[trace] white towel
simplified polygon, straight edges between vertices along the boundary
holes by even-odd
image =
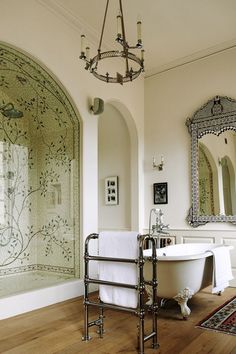
[[[229,280],[233,279],[233,277],[231,267],[230,252],[229,247],[221,246],[209,250],[213,253],[213,268],[212,289],[212,293],[217,293],[221,291],[224,291],[225,288],[229,286]]]
[[[121,232],[107,231],[99,233],[99,256],[118,258],[138,259],[138,242],[137,240],[138,232]],[[112,262],[99,262],[99,279],[109,281],[129,284],[136,285],[138,280],[137,267],[135,264]],[[136,308],[137,306],[138,294],[136,290],[112,286],[100,285],[99,288],[99,295],[101,300],[105,303],[116,304],[114,305]]]

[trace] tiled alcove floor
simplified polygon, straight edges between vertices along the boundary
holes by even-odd
[[[14,275],[4,276],[0,277],[0,297],[4,297],[13,295],[18,294],[22,292],[34,290],[36,289],[48,287],[74,278],[74,276],[55,273],[51,272],[39,271],[28,272]]]

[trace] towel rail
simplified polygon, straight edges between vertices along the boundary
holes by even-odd
[[[106,257],[96,256],[95,256],[88,255],[83,258],[87,260],[101,261],[114,262],[131,263],[137,264],[140,261],[137,259],[119,258]]]
[[[138,285],[134,285],[122,283],[114,282],[103,280],[96,279],[90,278],[88,278],[84,280],[84,281],[89,284],[90,283],[103,285],[107,285],[119,287],[132,289],[137,290],[139,289]]]
[[[137,315],[137,309],[130,308],[128,307],[120,306],[112,304],[109,304],[101,302],[99,303],[99,307],[103,308],[107,308],[111,309],[124,311],[129,312],[130,312]],[[84,304],[90,305],[96,307],[98,306],[98,303],[96,302],[88,301],[84,301]],[[93,321],[91,322],[95,322],[97,321]]]
[[[149,235],[137,235],[138,251],[138,259],[120,258],[106,257],[90,255],[89,252],[89,244],[91,240],[99,239],[99,234],[93,233],[88,235],[85,241],[84,260],[84,311],[84,333],[83,340],[88,342],[91,338],[89,335],[89,328],[95,325],[98,326],[98,332],[101,338],[103,337],[104,329],[104,319],[103,310],[107,308],[116,310],[120,310],[132,313],[139,317],[138,332],[138,354],[144,354],[144,343],[150,339],[152,339],[152,348],[155,349],[159,347],[157,340],[157,311],[158,307],[157,302],[157,280],[156,267],[157,259],[156,252],[157,244],[156,238],[154,238]],[[89,273],[89,261],[106,262],[129,263],[137,265],[138,277],[138,283],[133,285],[98,279],[90,278]],[[98,302],[91,301],[89,297],[89,285],[90,283],[108,286],[120,287],[137,290],[138,304],[136,308],[132,308],[103,302],[99,299]],[[150,334],[144,336],[144,318],[147,311],[151,312],[152,316],[152,330]],[[145,285],[147,284],[151,285],[152,289],[153,301],[152,305],[146,305],[144,297],[145,295]],[[152,262],[152,279],[147,281],[144,278],[144,268],[145,262]],[[89,321],[89,307],[94,306],[99,308],[99,318],[93,321]],[[144,259],[143,252],[148,241],[152,249],[152,256]]]

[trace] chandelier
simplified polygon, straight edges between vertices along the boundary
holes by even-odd
[[[144,70],[144,50],[142,49],[141,28],[141,20],[137,21],[137,44],[133,46],[129,46],[126,38],[124,20],[122,4],[122,0],[119,0],[119,12],[117,16],[117,35],[116,40],[119,45],[121,45],[121,50],[117,50],[103,51],[101,50],[103,37],[107,14],[109,4],[109,0],[107,0],[104,17],[101,34],[96,56],[90,58],[90,48],[87,46],[85,46],[85,36],[83,33],[81,36],[81,52],[80,59],[84,60],[86,63],[85,69],[88,70],[98,79],[108,83],[119,83],[122,85],[127,82],[132,81],[138,77]],[[108,73],[102,74],[99,70],[99,65],[101,61],[108,58],[122,58],[125,62],[125,70],[123,74],[118,72],[113,76]],[[129,50],[140,50],[140,57],[139,57]]]

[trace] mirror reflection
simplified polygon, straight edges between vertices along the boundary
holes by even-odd
[[[235,182],[236,160],[236,135],[234,131],[225,131],[218,136],[211,134],[207,134],[199,139],[198,152],[199,160],[198,158],[199,181],[199,210],[198,208],[199,215],[236,215],[236,193]]]

